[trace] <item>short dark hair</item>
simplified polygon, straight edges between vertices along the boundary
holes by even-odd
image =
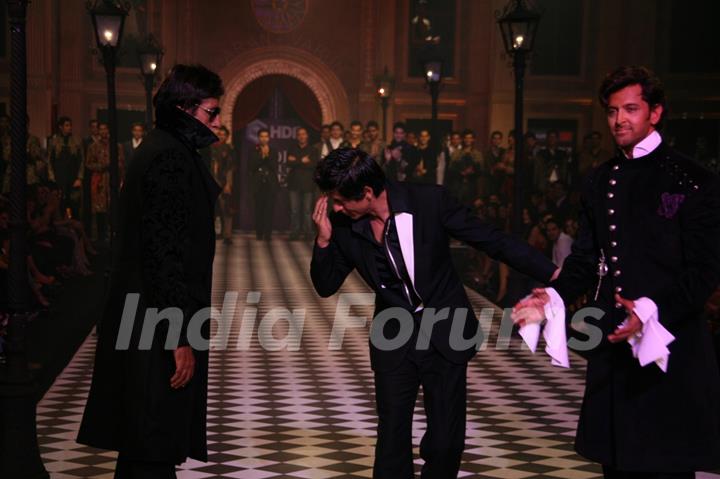
[[[91,119],[90,121],[89,119],[88,126],[90,126],[94,123],[98,124],[98,120],[96,119]]]
[[[330,129],[331,129],[335,126],[341,127],[339,128],[344,131],[344,126],[340,122],[336,120],[337,121],[333,121],[330,125]]]
[[[296,133],[302,130],[303,130],[307,133],[308,132],[307,128],[306,128],[302,126],[301,126],[296,129]]]
[[[268,133],[268,135],[270,135],[270,131],[268,128],[262,127],[264,128],[260,128],[257,132],[257,136],[259,139],[260,134],[263,133]]]
[[[357,120],[353,120],[350,124],[350,128],[352,128],[354,126],[361,126],[359,127],[363,128],[363,124],[359,121]]]
[[[405,123],[401,122],[395,122],[393,126],[393,131],[397,129],[402,129],[403,131],[407,131]]]
[[[324,124],[321,126],[321,130],[328,129],[330,129],[330,125],[328,124]]]
[[[219,98],[225,93],[221,78],[214,72],[201,65],[189,65],[177,64],[172,69],[159,88],[153,99],[153,103],[156,109],[166,109],[178,106],[183,109],[193,109],[206,98]]]
[[[608,74],[603,81],[599,89],[599,100],[603,108],[607,109],[609,102],[609,97],[613,94],[629,86],[636,85],[640,85],[642,92],[642,99],[649,104],[651,109],[659,105],[663,107],[663,112],[657,126],[661,127],[667,112],[664,88],[659,78],[649,69],[643,66],[621,66]]]
[[[103,127],[101,126],[106,126],[104,127],[109,128],[109,124],[108,123],[103,121],[104,122],[98,122],[98,128]]]
[[[68,122],[72,123],[72,121],[70,117],[66,116],[62,116],[57,119],[56,126],[59,128],[63,126],[66,122]]]
[[[468,128],[468,129],[463,130],[461,135],[464,137],[468,135],[473,135],[471,136],[475,137],[475,134],[473,130]]]
[[[131,126],[131,129],[136,127],[140,127],[144,129],[145,129],[145,127],[144,123],[140,122],[133,122]]]
[[[450,135],[451,137],[455,135],[461,135],[460,131],[454,130],[450,132]]]
[[[376,121],[372,120],[369,120],[366,125],[366,129],[368,129],[372,127],[379,129],[379,125]]]
[[[504,134],[500,131],[496,130],[497,131],[493,131],[490,136],[491,136],[491,138],[495,136],[495,135],[499,135],[501,138],[503,135]]]
[[[385,175],[376,161],[365,152],[359,149],[347,148],[339,148],[329,153],[326,157],[319,161],[314,174],[314,180],[320,190],[326,193],[335,192],[339,193],[342,197],[353,200],[360,200],[364,194],[364,189],[367,185],[372,188],[374,195],[378,196],[385,188]]]

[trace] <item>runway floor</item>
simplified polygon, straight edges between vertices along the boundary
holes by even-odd
[[[228,349],[211,351],[208,417],[209,462],[188,461],[177,476],[182,479],[221,478],[371,478],[376,426],[372,374],[368,358],[367,328],[347,328],[340,350],[328,350],[338,298],[319,299],[308,278],[311,244],[278,238],[264,244],[249,236],[236,236],[231,247],[219,243],[215,261],[213,304],[220,308],[226,291],[237,291],[239,296]],[[588,479],[600,477],[598,467],[575,455],[572,444],[583,387],[584,363],[574,356],[570,371],[553,367],[544,354],[531,355],[514,337],[506,349],[495,342],[500,317],[494,319],[489,345],[474,358],[468,370],[468,415],[467,442],[460,477],[523,479],[557,478]],[[90,335],[38,406],[38,432],[43,460],[52,478],[112,478],[115,454],[78,445],[75,439],[89,388],[95,344],[94,334]],[[305,311],[301,341],[296,351],[258,339],[258,326],[270,323],[265,313],[275,308]],[[253,308],[246,299],[249,292],[261,292],[253,331],[240,319]],[[416,406],[413,433],[416,450],[425,427],[421,396]],[[367,287],[355,273],[348,278],[341,292],[368,293]],[[489,305],[480,295],[468,290],[476,311]],[[370,318],[372,307],[353,307],[352,315]],[[275,330],[276,337],[284,336],[283,331]]]

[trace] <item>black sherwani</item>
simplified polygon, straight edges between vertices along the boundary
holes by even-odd
[[[557,281],[552,284],[568,304],[589,289],[593,298],[598,279],[596,272],[601,249],[608,261],[609,273],[602,282],[598,300],[587,305],[601,308],[606,315],[594,324],[601,328],[605,337],[601,345],[588,353],[587,383],[576,439],[577,452],[591,460],[625,471],[687,472],[720,466],[720,378],[707,325],[702,318],[703,305],[720,281],[720,182],[716,176],[662,144],[646,157],[628,160],[621,154],[593,171],[586,181],[582,198],[579,235]],[[617,291],[626,299],[650,298],[658,305],[660,323],[675,336],[666,374],[653,363],[642,368],[627,343],[611,344],[606,338],[626,317],[625,311],[615,305],[613,294]]]
[[[187,386],[176,390],[170,387],[170,379],[175,370],[173,351],[163,348],[169,325],[165,320],[158,327],[150,350],[138,350],[138,343],[146,307],[179,307],[183,313],[181,344],[185,344],[185,334],[189,320],[195,312],[210,305],[212,273],[215,244],[213,213],[219,187],[203,164],[197,150],[218,140],[207,127],[180,110],[174,108],[169,111],[157,110],[157,126],[140,145],[128,170],[120,201],[120,221],[109,291],[103,317],[98,328],[98,341],[92,385],[77,442],[104,449],[118,450],[126,459],[180,464],[189,457],[203,461],[207,460],[206,418],[208,351],[194,350],[196,365],[194,376]],[[129,349],[120,352],[114,348],[127,293],[140,293],[140,300]],[[204,338],[209,336],[209,320],[202,325]]]

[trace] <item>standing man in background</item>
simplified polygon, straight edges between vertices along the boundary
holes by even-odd
[[[318,159],[317,150],[309,144],[309,136],[306,128],[300,127],[296,132],[297,143],[288,150],[288,165],[289,169],[288,182],[291,222],[291,232],[289,238],[292,242],[303,237],[306,241],[313,237],[311,218],[314,193],[316,189],[313,180],[313,175]]]

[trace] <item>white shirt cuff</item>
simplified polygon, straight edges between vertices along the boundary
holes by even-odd
[[[659,311],[657,305],[650,299],[646,297],[642,297],[634,301],[634,311],[643,324],[642,335],[640,336],[631,337],[628,341],[631,346],[634,357],[638,359],[641,366],[645,366],[654,362],[663,372],[667,371],[670,352],[667,346],[676,339],[659,321]]]

